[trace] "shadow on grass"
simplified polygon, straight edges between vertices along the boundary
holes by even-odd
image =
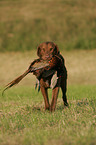
[[[36,111],[41,112],[49,112],[50,114],[51,111],[50,110],[46,110],[45,111],[44,106],[40,107],[36,106],[38,107],[33,107],[31,108],[33,112],[34,111],[38,112]],[[55,111],[52,112],[54,112],[59,111],[63,112],[62,111],[70,108],[62,105],[59,106],[57,106],[55,110]]]
[[[83,108],[90,107],[95,108],[95,100],[93,99],[90,100],[86,99],[81,99],[83,100],[79,100],[71,101],[69,102],[69,106],[68,107],[63,105],[61,102],[61,101],[57,103],[55,111],[61,111],[61,112],[65,110],[65,112],[68,108],[69,110],[73,108],[75,109],[76,108]],[[27,111],[25,112],[31,112],[29,113],[34,112],[42,112],[42,113],[46,112],[50,112],[50,110],[45,110],[44,107],[44,103],[43,102],[39,103],[41,102],[33,104],[30,104],[32,105],[26,104],[26,106],[22,109],[25,110]]]
[[[50,114],[50,110],[46,110],[45,111],[44,106],[30,106],[29,108],[28,104],[26,107],[26,111],[39,112],[49,112]],[[70,107],[65,107],[62,105],[58,106],[57,106],[54,112],[57,111],[61,111],[62,112],[64,110],[68,109]]]

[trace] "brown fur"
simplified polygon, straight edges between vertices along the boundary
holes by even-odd
[[[40,44],[37,49],[37,55],[38,55],[40,59],[45,60],[49,60],[50,65],[50,69],[53,70],[57,71],[57,75],[59,79],[58,80],[56,85],[55,88],[52,89],[52,98],[51,105],[49,104],[48,93],[48,89],[50,85],[51,79],[53,75],[51,74],[49,74],[49,75],[45,77],[46,73],[48,73],[48,70],[42,72],[39,77],[40,85],[41,91],[44,98],[45,106],[45,110],[47,109],[51,111],[54,111],[56,106],[57,97],[58,97],[59,88],[61,87],[62,92],[63,94],[62,98],[65,106],[68,106],[66,94],[67,82],[67,71],[64,63],[64,59],[62,55],[60,54],[58,46],[55,43],[51,42],[45,42],[41,44]],[[37,77],[38,71],[37,74],[35,74]],[[49,82],[49,86],[48,83],[45,82]]]

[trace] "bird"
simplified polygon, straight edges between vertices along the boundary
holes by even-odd
[[[56,67],[59,61],[57,61],[61,59],[57,57],[59,56],[54,55],[56,56],[53,57],[49,60],[43,60],[39,58],[40,59],[36,59],[32,62],[31,63],[27,70],[21,75],[9,83],[5,86],[2,92],[2,97],[4,94],[5,90],[6,90],[19,83],[26,75],[30,73],[34,73],[34,75],[36,71],[39,70],[40,72],[39,76],[37,76],[37,79],[39,79],[40,75],[44,70],[48,70],[57,69],[57,67]],[[47,76],[51,74],[48,72],[49,74]],[[52,71],[51,72],[52,74]]]

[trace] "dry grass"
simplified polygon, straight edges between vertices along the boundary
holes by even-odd
[[[96,50],[89,51],[83,50],[79,51],[66,52],[68,53],[64,55],[66,59],[66,64],[68,69],[69,83],[70,84],[91,84],[89,85],[93,84],[96,84],[96,76],[95,78],[96,72],[96,66],[95,68],[96,64]]]
[[[96,72],[96,50],[87,50],[89,51],[83,50],[78,50],[80,51],[73,50],[75,51],[68,51],[70,52],[62,51],[61,52],[65,59],[66,65],[68,72],[68,83],[69,85],[74,84],[96,84],[96,76],[95,78]],[[6,84],[15,78],[23,73],[28,67],[32,61],[36,58],[37,58],[36,53],[36,51],[29,51],[31,52],[26,52],[22,53],[18,52],[14,53],[15,52],[7,53],[0,53],[0,84],[1,86]],[[34,85],[35,83],[35,76],[34,76],[31,74],[30,74],[19,84],[22,85]]]

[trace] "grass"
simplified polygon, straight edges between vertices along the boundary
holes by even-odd
[[[95,145],[96,143],[96,76],[95,78],[96,70],[96,50],[86,50],[62,51],[61,52],[64,57],[68,72],[68,86],[67,95],[70,108],[64,108],[62,100],[62,94],[61,90],[60,90],[57,102],[56,111],[53,113],[44,110],[44,103],[43,98],[41,92],[34,91],[35,77],[31,74],[29,75],[16,86],[6,91],[3,98],[1,95],[2,89],[0,92],[0,145],[46,145],[50,144],[57,145],[71,145],[69,144],[76,145]],[[37,58],[35,49],[31,51],[22,53],[20,52],[12,52],[0,53],[0,84],[1,88],[9,82],[24,72],[28,67],[31,62],[36,58]],[[51,94],[53,93],[49,89],[49,97],[51,103]]]
[[[74,85],[78,84],[82,85],[88,85],[86,84],[95,85],[96,83],[96,62],[96,49],[92,50],[83,50],[65,51],[61,51],[61,53],[64,57],[65,58],[65,62],[68,72],[68,85]],[[20,53],[22,52],[12,52],[0,53],[0,86],[3,86],[14,79],[20,75],[28,68],[30,64],[34,59],[38,58],[36,55],[36,50],[33,50],[29,52]],[[35,76],[34,76],[31,74],[29,74],[21,81],[19,85],[29,85],[31,86],[32,84],[35,85],[35,80],[36,82]]]
[[[52,144],[58,144],[62,145],[69,144],[86,144],[90,145],[91,144],[95,145],[96,141],[96,113],[95,115],[96,109],[96,86],[78,86],[74,85],[76,86],[69,86],[67,94],[70,107],[64,109],[63,107],[63,103],[61,97],[61,91],[60,91],[57,103],[56,111],[53,113],[47,112],[49,111],[44,111],[44,105],[42,95],[36,91],[34,91],[34,88],[30,87],[21,87],[13,88],[13,89],[6,92],[4,98],[0,96],[0,102],[1,100],[0,107],[0,144],[5,145],[3,144],[17,145],[21,144],[26,145],[32,144],[36,145],[41,144],[39,145],[45,144],[43,145]],[[49,95],[51,96],[51,90],[50,92],[49,90]]]
[[[39,44],[40,43],[44,41],[53,41],[59,45],[60,49],[63,49],[69,50],[72,49],[95,49],[96,47],[96,42],[95,44],[96,36],[96,7],[95,9],[96,1],[94,0],[79,0],[81,1],[73,0],[45,0],[47,1],[40,0],[36,1],[32,0],[26,0],[28,1],[22,0],[17,1],[15,0],[0,0],[0,50],[1,52],[12,51],[24,51],[29,50],[36,49]]]
[[[58,44],[62,54],[64,56],[68,72],[68,88],[67,95],[70,108],[64,108],[61,96],[63,95],[60,90],[55,113],[51,113],[44,110],[44,104],[42,95],[36,91],[34,91],[35,77],[31,74],[26,77],[18,86],[6,91],[3,98],[0,91],[0,145],[48,145],[50,144],[55,145],[59,144],[60,145],[78,145],[96,145],[96,76],[96,16],[96,0],[65,0],[45,0],[47,1],[40,0],[36,1],[32,0],[18,0],[0,0],[0,84],[1,88],[6,84],[24,72],[35,58],[37,58],[36,53],[36,49],[39,43],[46,41],[53,41]],[[50,102],[51,100],[51,90],[49,90]],[[29,52],[25,50],[32,50]],[[65,50],[71,50],[66,52]]]

